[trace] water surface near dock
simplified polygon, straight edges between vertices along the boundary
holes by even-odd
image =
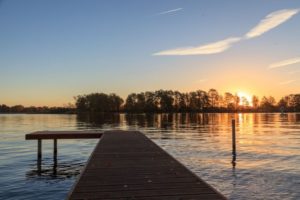
[[[138,129],[187,166],[194,172],[230,199],[296,199],[300,197],[300,114],[290,114],[176,114],[128,115],[124,114],[102,115],[10,115],[0,114],[0,149],[1,153],[0,162],[0,199],[60,199],[65,198],[67,194],[96,144],[98,140],[67,140],[59,141],[58,163],[56,167],[53,166],[52,148],[53,144],[51,140],[43,143],[43,172],[39,175],[36,170],[36,141],[25,141],[24,137],[25,133],[41,130],[109,130],[113,129],[132,130]],[[231,163],[231,120],[234,116],[237,122],[237,163],[234,168]]]

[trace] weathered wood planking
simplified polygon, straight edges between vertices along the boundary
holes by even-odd
[[[103,136],[95,148],[80,176],[67,197],[71,200],[88,199],[173,199],[209,199],[207,200],[227,199],[222,195],[190,171],[184,166],[163,150],[140,132],[126,131],[114,131],[110,132],[105,132]]]

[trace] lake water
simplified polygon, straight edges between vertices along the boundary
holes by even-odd
[[[117,114],[92,116],[88,115],[79,116],[75,115],[52,115],[0,114],[0,199],[64,199],[91,153],[98,140],[58,140],[58,155],[57,166],[53,161],[53,141],[43,141],[43,149],[42,172],[37,172],[37,141],[25,141],[25,133],[41,130],[109,130],[113,129],[130,130],[140,130],[155,142],[194,172],[230,199],[300,199],[300,114],[293,113],[291,114],[155,114],[149,115],[143,114],[137,115]],[[236,166],[232,165],[231,138],[231,118],[236,118],[237,144],[237,157]]]

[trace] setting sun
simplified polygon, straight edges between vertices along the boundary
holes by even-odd
[[[249,94],[245,92],[240,92],[242,91],[238,92],[237,93],[237,94],[240,99],[239,105],[242,106],[253,106],[252,101],[252,96]]]

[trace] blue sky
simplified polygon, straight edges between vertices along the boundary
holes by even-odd
[[[215,88],[222,92],[228,91],[233,92],[243,91],[249,94],[281,96],[300,92],[300,61],[296,60],[300,57],[300,1],[200,1],[196,0],[144,1],[140,0],[132,1],[88,1],[22,0],[1,0],[0,6],[0,103],[11,105],[17,104],[32,105],[62,105],[73,101],[73,96],[94,92],[116,93],[124,97],[129,93],[160,89],[170,89],[182,91]]]

